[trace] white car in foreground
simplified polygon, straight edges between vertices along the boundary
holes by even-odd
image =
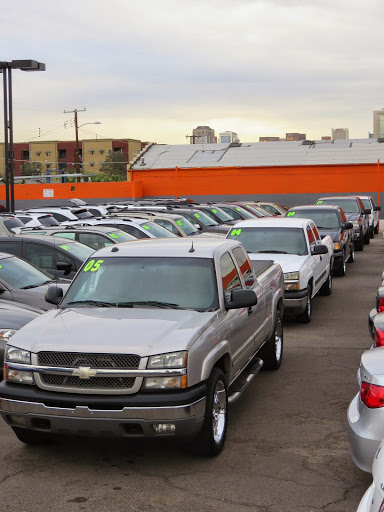
[[[374,458],[372,469],[373,481],[370,487],[368,488],[360,502],[357,512],[384,512],[384,439],[378,449]]]
[[[312,298],[319,292],[324,295],[330,295],[332,288],[333,245],[331,237],[327,235],[322,240],[313,221],[309,219],[305,219],[288,217],[279,219],[269,218],[242,221],[234,225],[228,233],[227,238],[238,240],[242,243],[249,254],[251,260],[260,259],[273,260],[281,265],[284,273],[285,289],[284,295],[285,313],[296,317],[305,324],[311,320]]]

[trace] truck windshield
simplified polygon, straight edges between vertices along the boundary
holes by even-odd
[[[313,220],[318,229],[340,230],[341,225],[336,211],[332,211],[310,210],[293,210],[295,209],[289,211],[294,213],[294,218],[304,218]]]
[[[114,307],[141,308],[145,307],[177,309],[187,309],[199,311],[218,310],[217,287],[213,261],[209,259],[160,257],[107,257],[103,259],[89,259],[78,273],[69,289],[62,307],[93,307],[97,306]]]
[[[326,199],[317,201],[317,204],[328,204],[340,206],[344,211],[346,213],[356,213],[356,214],[360,213],[360,210],[359,205],[356,199],[352,198],[345,198],[347,199],[339,198],[328,198],[330,199]]]
[[[248,253],[273,253],[304,255],[308,255],[304,233],[302,228],[249,227],[239,229],[235,228],[230,231],[226,238],[238,240],[243,244]]]

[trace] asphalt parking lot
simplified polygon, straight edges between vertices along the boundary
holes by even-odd
[[[229,427],[225,449],[219,457],[212,459],[197,457],[174,443],[96,441],[92,440],[69,440],[38,447],[24,446],[18,441],[9,427],[0,422],[0,494],[2,512],[23,509],[29,511],[132,511],[203,512],[207,511],[304,512],[316,511],[337,512],[354,511],[371,480],[371,476],[359,470],[350,459],[346,427],[346,412],[349,402],[358,390],[356,374],[361,354],[371,343],[367,327],[368,312],[372,308],[384,263],[384,243],[381,232],[363,251],[356,253],[355,263],[348,265],[346,278],[334,278],[332,296],[314,299],[312,323],[305,325],[285,323],[285,345],[283,365],[278,372],[261,372],[239,401],[230,408]]]

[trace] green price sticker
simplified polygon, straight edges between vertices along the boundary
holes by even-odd
[[[195,213],[194,216],[199,219],[201,216],[197,213]]]
[[[293,212],[288,212],[287,217],[290,217],[294,216],[296,212],[292,211]]]
[[[2,265],[0,265],[0,270],[2,267]]]
[[[231,236],[239,236],[241,234],[242,230],[243,229],[233,229],[231,232]]]
[[[241,211],[241,208],[237,207],[236,209],[237,211]]]
[[[150,230],[150,227],[146,225],[142,225],[143,228],[147,230]]]
[[[70,247],[69,247],[66,245],[60,245],[60,247],[68,251],[70,251]]]
[[[179,220],[176,221],[178,225],[183,226],[183,222]]]
[[[217,214],[217,210],[216,209],[212,209],[212,212],[216,214]]]
[[[119,238],[117,237],[119,236],[113,233],[111,233],[110,236],[111,237],[115,239]]]
[[[85,271],[83,272],[89,272],[87,271],[95,272],[99,269],[104,260],[97,260],[95,263],[95,260],[90,260],[85,266],[83,270]]]
[[[316,204],[322,204],[323,202],[323,200],[319,200],[319,202],[318,200]]]

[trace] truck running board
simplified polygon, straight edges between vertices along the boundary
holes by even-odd
[[[244,391],[249,385],[257,374],[261,369],[264,363],[262,359],[256,357],[249,367],[247,367],[231,387],[231,392],[228,398],[228,403],[231,404],[238,400],[241,395]]]

